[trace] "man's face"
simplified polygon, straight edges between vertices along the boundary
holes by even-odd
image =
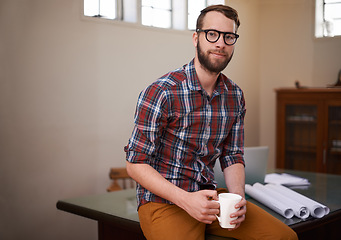
[[[197,53],[198,59],[200,63],[204,68],[210,72],[214,73],[218,73],[224,70],[230,61],[233,55],[233,51],[231,54],[225,52],[221,50],[216,50],[204,52],[205,51],[201,48],[200,39],[198,42],[197,49]],[[223,56],[218,59],[213,57],[209,57],[212,56],[209,54],[220,54]]]
[[[217,42],[213,43],[207,41],[204,32],[194,33],[194,44],[197,50],[197,57],[201,66],[206,70],[213,73],[218,73],[225,69],[231,59],[233,55],[234,49],[234,45],[230,46],[225,44],[223,37],[223,34],[221,34]],[[236,27],[234,21],[226,17],[221,13],[212,11],[206,14],[203,25],[202,30],[211,29],[217,30],[223,32],[231,32],[235,33]]]

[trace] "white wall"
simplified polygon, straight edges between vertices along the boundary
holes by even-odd
[[[282,87],[293,87],[296,80],[300,81],[301,85],[311,87],[326,87],[327,85],[336,83],[338,73],[341,68],[341,37],[337,37],[329,39],[314,39],[314,7],[315,0],[259,0],[260,20],[260,56],[259,60],[260,76],[260,145],[266,145],[270,146],[270,167],[275,167],[275,126],[276,112],[275,89]]]
[[[82,0],[1,0],[0,5],[0,209],[0,239],[96,239],[97,224],[93,221],[57,210],[55,206],[56,200],[104,192],[109,183],[108,174],[110,167],[125,165],[123,148],[130,136],[137,95],[147,85],[161,75],[188,62],[194,55],[190,32],[159,30],[103,21],[94,21],[82,17]],[[239,11],[241,19],[240,35],[233,60],[224,72],[244,89],[247,104],[246,127],[246,145],[269,145],[272,152],[270,166],[274,166],[275,122],[275,88],[292,85],[297,78],[306,86],[322,86],[335,82],[341,61],[341,38],[318,40],[313,38],[313,0],[229,0],[228,3]]]
[[[227,3],[232,7],[238,10],[240,18],[241,24],[238,32],[240,36],[236,45],[235,53],[233,59],[227,68],[227,75],[239,85],[243,89],[246,101],[245,133],[245,146],[255,146],[259,145],[259,130],[260,98],[259,94],[260,88],[259,67],[258,63],[259,59],[259,43],[260,45],[259,36],[259,15],[258,2],[253,0],[228,0]]]
[[[137,96],[142,89],[161,75],[190,61],[194,55],[191,36],[193,33],[152,29],[114,23],[110,21],[94,21],[82,17],[82,0],[30,0],[1,0],[0,5],[0,149],[0,239],[96,239],[97,224],[93,221],[57,210],[55,206],[56,202],[61,199],[105,192],[106,188],[109,184],[108,173],[110,167],[126,165],[123,149],[130,135]],[[255,5],[252,1],[239,1],[235,0],[230,2],[239,7],[242,18],[241,37],[234,59],[225,73],[244,88],[247,101],[246,145],[257,145],[259,137],[258,74],[257,57],[258,51],[253,45],[257,38],[252,37],[257,33],[257,14],[252,10]]]

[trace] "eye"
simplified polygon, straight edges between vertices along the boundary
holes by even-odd
[[[227,34],[226,33],[225,38],[227,41],[232,40],[236,39],[235,38],[235,36],[231,34]]]
[[[214,31],[208,31],[208,33],[207,33],[209,37],[213,37],[211,38],[217,37],[218,33]]]

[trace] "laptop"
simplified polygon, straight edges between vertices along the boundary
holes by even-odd
[[[264,183],[264,181],[267,169],[268,160],[269,146],[260,146],[258,147],[245,147],[244,150],[245,172],[245,183],[253,185],[255,182]],[[226,186],[222,170],[221,169],[219,160],[217,160],[214,169],[215,181],[216,179],[218,188],[226,188]]]

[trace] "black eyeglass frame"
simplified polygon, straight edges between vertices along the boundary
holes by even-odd
[[[205,32],[205,37],[208,42],[213,43],[217,42],[219,39],[221,35],[222,33],[223,35],[224,43],[229,46],[230,46],[234,45],[239,37],[239,35],[235,33],[231,32],[223,32],[213,29],[197,29],[196,32]],[[218,33],[219,34],[218,38],[214,41],[210,41],[207,36],[207,34],[209,31],[213,31]],[[226,34],[231,34],[235,36],[234,42],[232,44],[226,43],[226,39],[225,38]]]

